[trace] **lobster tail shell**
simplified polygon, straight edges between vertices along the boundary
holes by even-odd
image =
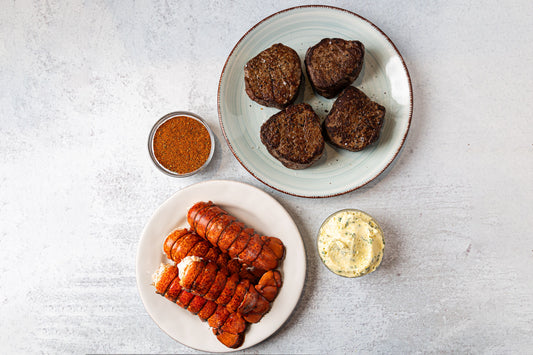
[[[155,273],[153,277],[156,292],[162,295],[166,298],[176,303],[190,312],[199,316],[203,321],[207,320],[218,340],[226,346],[232,348],[236,348],[241,346],[244,340],[244,335],[247,325],[245,320],[239,313],[231,312],[226,308],[204,298],[186,291],[181,286],[177,267],[172,265],[162,265]]]
[[[213,245],[218,247],[223,253],[227,253],[232,258],[237,258],[241,263],[263,271],[273,270],[278,267],[280,262],[284,258],[285,248],[282,242],[277,238],[262,236],[256,234],[252,228],[247,228],[243,223],[236,220],[236,218],[230,215],[220,207],[210,201],[208,202],[197,202],[188,212],[188,220],[191,227],[198,235],[207,240]]]
[[[285,254],[285,247],[280,239],[261,235],[210,201],[195,203],[187,212],[187,220],[191,229],[177,229],[169,234],[163,244],[163,250],[167,257],[179,265],[162,265],[154,275],[154,284],[156,292],[207,322],[220,342],[231,348],[240,347],[244,341],[244,334],[248,323],[257,323],[270,310],[272,301],[276,298],[282,285],[281,273],[276,270]]]
[[[242,315],[245,320],[249,322],[258,322],[270,309],[270,301],[261,294],[249,280],[241,280],[238,274],[233,274],[229,276],[209,265],[215,265],[212,261],[199,260],[193,257],[187,257],[178,266],[182,278],[180,282],[181,286],[189,292],[200,296],[203,295],[207,299],[225,307],[230,312],[236,312]],[[213,280],[209,285],[201,285],[197,275],[201,275],[206,280]],[[275,285],[275,283],[264,281],[265,286],[260,289],[262,293],[264,289],[270,292],[272,291],[266,286]],[[209,292],[205,295],[202,293],[205,288],[209,288]],[[265,277],[264,280],[269,280],[273,277]],[[191,280],[196,278],[197,282],[191,282]],[[269,272],[272,276],[275,272]],[[218,297],[213,296],[219,293]],[[220,292],[217,291],[221,288]]]
[[[163,245],[163,250],[168,258],[179,264],[186,256],[196,256],[216,262],[221,269],[227,269],[228,274],[238,273],[241,278],[249,280],[255,284],[263,274],[252,273],[247,267],[242,265],[237,259],[230,259],[229,255],[223,253],[217,248],[212,246],[208,241],[201,237],[193,231],[185,229],[177,229],[169,234],[166,238]]]

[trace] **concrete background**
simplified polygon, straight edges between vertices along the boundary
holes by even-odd
[[[533,127],[531,120],[533,89],[533,3],[529,1],[411,1],[323,2],[356,12],[381,28],[394,42],[406,61],[412,80],[415,100],[412,126],[402,153],[390,171],[363,189],[338,197],[313,200],[289,196],[268,188],[248,174],[232,155],[218,125],[216,98],[219,76],[230,50],[248,29],[266,16],[288,7],[316,3],[311,1],[66,1],[1,1],[0,17],[0,352],[4,353],[195,353],[163,333],[145,312],[135,285],[135,253],[142,228],[156,208],[174,192],[193,183],[210,179],[236,179],[264,189],[282,203],[297,222],[307,250],[308,271],[303,296],[291,318],[276,334],[245,353],[449,353],[533,353]],[[374,274],[355,280],[337,277],[322,266],[315,252],[315,234],[322,220],[332,212],[349,206],[367,211],[382,223],[387,241],[384,263]],[[146,148],[147,133],[157,118],[177,109],[191,110],[206,118],[217,137],[215,164],[198,176],[175,180],[154,169]]]

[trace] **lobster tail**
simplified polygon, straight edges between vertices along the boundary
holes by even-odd
[[[243,223],[238,221],[224,210],[210,201],[208,202],[198,202],[189,209],[187,217],[191,228],[201,237],[207,240],[213,245],[217,246],[223,253],[227,253],[232,258],[237,258],[241,263],[263,271],[273,270],[278,267],[280,262],[284,258],[285,248],[282,242],[277,238],[263,236],[257,235],[252,228],[247,228]]]
[[[273,289],[278,283],[271,281],[274,277],[274,272],[268,272],[262,280],[259,289],[247,280],[240,279],[238,274],[227,275],[224,271],[217,269],[213,262],[192,257],[186,257],[178,266],[181,277],[180,285],[185,289],[191,293],[199,296],[203,296],[207,299],[225,307],[230,312],[236,312],[242,315],[245,320],[251,323],[259,321],[270,309],[270,302],[268,298],[274,299],[275,297]],[[210,289],[208,293],[203,293],[206,288]],[[260,293],[265,293],[266,298]],[[205,285],[201,284],[206,281]]]
[[[214,261],[220,268],[227,269],[228,273],[238,273],[241,278],[250,280],[251,282],[256,283],[263,273],[259,273],[253,272],[243,265],[236,259],[231,259],[227,254],[223,253],[217,248],[212,246],[208,241],[201,237],[193,231],[186,229],[177,229],[170,233],[166,238],[163,245],[163,250],[168,258],[178,264],[184,258],[188,256],[195,256]]]
[[[230,348],[240,347],[243,343],[247,324],[259,322],[271,307],[271,303],[277,296],[282,285],[281,273],[276,270],[285,254],[285,247],[280,239],[261,235],[210,201],[197,203],[190,208],[187,214],[187,220],[191,229],[176,229],[168,235],[163,244],[163,251],[169,259],[174,261],[177,265],[162,265],[153,277],[156,292],[207,322],[219,341]]]
[[[156,292],[194,314],[197,314],[203,321],[207,320],[218,340],[226,346],[232,348],[236,348],[242,345],[246,328],[246,322],[240,314],[228,311],[228,309],[204,298],[186,291],[181,287],[180,282],[178,268],[172,265],[162,265],[154,274],[153,279]]]

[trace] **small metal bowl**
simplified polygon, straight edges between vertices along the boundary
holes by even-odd
[[[172,112],[164,116],[157,121],[152,128],[150,132],[148,142],[148,146],[149,154],[152,160],[156,167],[166,174],[170,176],[177,177],[187,177],[195,174],[199,172],[205,168],[210,162],[213,156],[215,147],[214,135],[212,131],[206,122],[202,118],[195,114],[190,112],[184,111],[179,111],[175,112]],[[193,171],[181,174],[174,171],[168,169],[159,162],[156,157],[154,153],[154,140],[155,134],[158,129],[162,124],[171,119],[179,116],[183,116],[191,118],[201,123],[205,127],[209,134],[211,145],[210,153],[207,159],[202,166],[197,169]]]
[[[363,276],[372,272],[379,267],[383,257],[385,242],[382,229],[377,221],[372,216],[365,212],[360,210],[351,208],[347,208],[335,212],[328,216],[323,222],[320,226],[317,233],[316,248],[319,258],[325,267],[330,271],[339,276],[350,278],[355,278]],[[360,213],[370,219],[368,223],[372,222],[375,226],[370,225],[377,230],[381,236],[382,246],[380,253],[378,258],[377,256],[377,264],[374,268],[370,270],[370,266],[366,269],[360,274],[351,276],[352,275],[344,275],[334,270],[328,266],[324,258],[321,254],[320,245],[320,235],[323,228],[331,219],[336,217],[344,212],[351,212]],[[369,266],[374,259],[374,258],[369,262]],[[372,239],[372,245],[374,240]]]

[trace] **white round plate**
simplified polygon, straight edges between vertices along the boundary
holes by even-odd
[[[410,79],[406,66],[400,54],[390,39],[378,28],[367,20],[354,13],[342,9],[326,6],[302,6],[281,11],[261,21],[244,35],[229,55],[220,78],[218,96],[219,121],[226,140],[234,155],[247,171],[263,183],[284,193],[304,197],[329,197],[352,191],[370,182],[385,170],[399,153],[409,130],[412,113],[412,91]],[[385,121],[379,141],[359,153],[333,148],[327,144],[323,157],[309,168],[301,170],[293,170],[286,168],[269,153],[260,141],[260,127],[267,119],[280,110],[261,106],[250,99],[245,92],[243,68],[246,62],[275,43],[282,43],[292,48],[299,54],[302,64],[307,49],[324,38],[341,38],[349,40],[360,40],[366,48],[363,68],[357,80],[352,84],[362,90],[372,99],[386,108]],[[295,101],[309,103],[321,119],[325,118],[334,101],[315,95],[306,77],[304,93]]]
[[[304,245],[296,225],[286,210],[272,197],[260,189],[240,182],[219,180],[213,180],[192,185],[179,191],[159,207],[145,227],[140,240],[137,257],[136,272],[138,289],[146,310],[161,329],[177,341],[192,348],[208,352],[226,352],[245,349],[262,341],[275,332],[288,318],[298,302],[305,281],[306,263]],[[217,340],[206,322],[156,293],[152,283],[152,275],[158,268],[161,263],[169,263],[161,248],[167,235],[176,228],[188,227],[186,216],[188,210],[196,201],[213,201],[243,222],[263,235],[276,236],[282,240],[286,248],[286,256],[280,268],[283,278],[283,285],[270,310],[259,323],[251,324],[245,334],[244,344],[238,349],[227,348]]]

